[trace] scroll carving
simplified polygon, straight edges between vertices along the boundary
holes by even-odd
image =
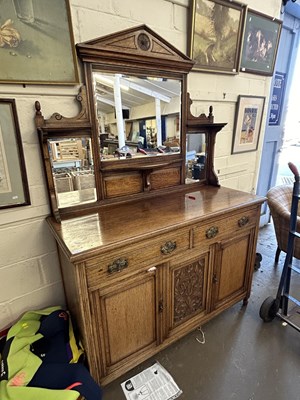
[[[46,129],[57,128],[59,124],[63,122],[66,126],[69,125],[70,127],[75,124],[77,126],[82,124],[85,126],[90,126],[91,124],[88,106],[87,107],[86,87],[83,85],[80,89],[79,93],[76,97],[76,99],[80,104],[81,109],[78,114],[74,117],[65,117],[59,113],[55,113],[48,119],[44,119],[43,115],[42,115],[40,102],[38,101],[35,102],[36,115],[35,116],[35,121],[37,128],[42,128]]]
[[[191,112],[191,106],[193,102],[191,98],[190,97],[190,93],[187,93],[187,118],[190,123],[192,123],[192,121],[196,120],[198,124],[201,123],[205,124],[214,123],[213,108],[212,106],[209,106],[209,111],[208,115],[206,115],[203,113],[202,113],[198,116],[194,116]]]
[[[183,320],[204,309],[203,303],[204,293],[204,276],[205,260],[203,257],[202,259],[179,269],[174,272],[174,324],[178,323]]]

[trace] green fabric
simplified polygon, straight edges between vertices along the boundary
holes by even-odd
[[[52,307],[41,310],[35,311],[30,311],[24,314],[21,319],[12,326],[8,332],[7,339],[13,338],[7,360],[9,373],[8,380],[0,381],[0,400],[74,400],[79,397],[79,393],[73,390],[58,390],[30,387],[26,386],[32,379],[42,362],[42,360],[30,351],[30,345],[41,338],[42,334],[36,334],[40,326],[40,317],[43,315],[48,315],[54,311],[62,308],[60,307]]]
[[[21,386],[22,387],[2,385],[6,382],[0,382],[0,399],[3,400],[75,400],[79,398],[79,393],[73,390],[55,390],[40,388]]]

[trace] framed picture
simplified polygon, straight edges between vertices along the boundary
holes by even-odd
[[[265,97],[257,96],[244,96],[240,95],[238,99],[235,118],[233,142],[232,145],[232,154],[248,152],[257,150],[265,101]]]
[[[0,83],[41,84],[54,84],[75,85],[78,81],[78,70],[72,29],[70,9],[68,0],[1,0],[0,37],[0,57],[1,61],[0,76]]]
[[[270,17],[252,10],[248,10],[246,19],[241,62],[241,71],[263,75],[272,76],[273,74],[279,42],[282,25],[282,21]]]
[[[190,18],[190,31],[188,47],[190,57],[195,60],[194,70],[198,71],[215,72],[233,74],[237,74],[239,70],[243,31],[246,11],[246,5],[232,1],[214,0],[192,0],[192,4]]]
[[[16,109],[15,100],[13,99],[0,99],[0,209],[5,208],[19,206],[29,205],[30,201],[28,185],[21,139]]]

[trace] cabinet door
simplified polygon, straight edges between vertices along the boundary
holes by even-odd
[[[169,280],[170,289],[169,290],[171,296],[170,303],[171,303],[169,321],[169,336],[177,334],[180,331],[189,331],[198,325],[201,318],[206,312],[207,308],[207,283],[209,260],[209,253],[205,253],[195,259],[178,264],[170,267]]]
[[[159,321],[160,311],[159,302],[161,290],[158,285],[158,277],[159,273],[156,268],[149,271],[111,285],[105,288],[95,291],[92,296],[92,300],[95,316],[98,320],[95,325],[95,335],[102,333],[101,338],[102,355],[101,360],[103,367],[103,375],[106,376],[122,367],[126,361],[127,370],[142,361],[145,355],[159,343],[161,339],[159,332]]]
[[[254,241],[255,231],[254,229],[234,238],[220,242],[216,246],[215,258],[212,281],[212,309],[222,308],[220,307],[226,308],[238,301],[244,298],[245,302],[249,295],[254,262]]]

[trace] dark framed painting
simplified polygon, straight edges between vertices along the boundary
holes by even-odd
[[[269,76],[273,75],[282,26],[282,21],[268,16],[253,10],[248,9],[247,14],[244,35],[241,62],[241,71],[246,72]]]
[[[246,13],[246,5],[232,1],[214,0],[191,0],[191,11],[189,21],[189,26],[190,30],[188,46],[189,55],[195,62],[194,70],[199,71],[237,74],[239,71],[244,22]]]
[[[0,76],[0,83],[41,84],[54,84],[75,85],[79,81],[76,55],[72,29],[70,8],[68,0],[1,0],[0,35],[0,57],[1,61]]]
[[[24,158],[21,138],[15,102],[15,99],[0,99],[0,209],[12,207],[30,205],[30,200],[28,184]]]
[[[265,102],[265,97],[261,96],[247,96],[239,95],[236,110],[234,127],[234,131],[231,154],[241,153],[255,151],[258,149],[258,145]]]

